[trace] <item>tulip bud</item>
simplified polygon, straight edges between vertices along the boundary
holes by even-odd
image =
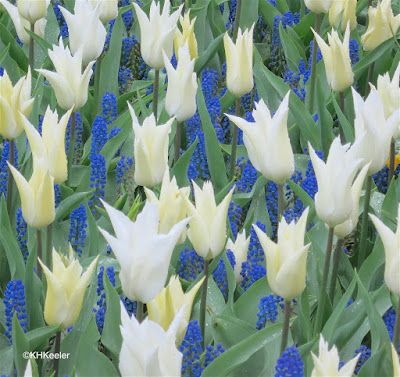
[[[102,201],[112,223],[116,237],[111,236],[108,232],[99,227],[100,231],[111,247],[121,267],[121,271],[119,275],[124,295],[133,301],[137,300],[146,303],[154,299],[164,286],[167,278],[168,270],[172,253],[177,242],[187,224],[190,219],[184,219],[173,226],[168,234],[160,234],[158,230],[159,224],[159,211],[156,204],[147,201],[142,212],[137,217],[134,223],[121,212]]]
[[[341,23],[341,31],[345,32],[348,22],[350,25],[350,30],[352,30],[357,26],[356,11],[357,0],[334,0],[332,5],[329,10],[329,22],[331,26],[337,26]]]
[[[171,116],[175,116],[178,122],[184,121],[192,117],[196,111],[196,96],[198,84],[197,83],[197,76],[194,72],[194,60],[191,59],[188,46],[186,43],[185,46],[179,48],[180,55],[176,70],[175,70],[164,52],[164,61],[168,77],[168,84],[165,102],[165,106],[167,113]]]
[[[153,113],[143,121],[143,125],[141,127],[134,111],[128,102],[128,106],[132,119],[132,125],[135,136],[134,143],[134,152],[135,166],[134,179],[137,184],[143,186],[152,187],[161,183],[165,172],[168,166],[168,138],[174,118],[172,118],[165,124],[157,126]]]
[[[175,12],[170,15],[170,0],[165,0],[165,1],[162,13],[160,13],[160,4],[153,0],[151,4],[149,18],[138,4],[133,3],[138,18],[141,34],[141,38],[140,42],[141,48],[141,54],[144,61],[151,67],[155,69],[160,69],[164,67],[163,52],[164,51],[170,61],[172,57],[173,49],[173,41],[178,19],[183,5],[180,6]]]
[[[78,50],[73,57],[68,47],[64,48],[62,39],[60,37],[59,46],[53,45],[53,50],[48,51],[50,58],[54,65],[56,72],[40,69],[36,70],[46,78],[54,89],[58,104],[63,110],[68,110],[73,107],[75,112],[87,103],[88,93],[88,87],[92,72],[92,67],[95,62],[93,61],[89,63],[82,74],[82,48]]]
[[[50,0],[34,0],[36,1],[28,0],[17,0],[17,6],[19,13],[23,18],[27,20],[32,24],[33,24],[40,19],[45,18],[47,14],[47,10]]]
[[[332,7],[333,0],[304,0],[306,7],[311,11],[317,14],[323,13],[327,13],[330,9],[331,5]]]
[[[160,293],[151,301],[147,303],[148,314],[149,320],[157,322],[166,332],[179,311],[182,309],[183,313],[176,335],[176,345],[179,346],[184,338],[190,318],[194,299],[203,282],[204,277],[188,292],[184,293],[178,276],[172,276],[167,287],[162,289]]]
[[[322,335],[320,335],[319,350],[319,355],[318,357],[312,353],[311,354],[313,359],[314,367],[310,377],[332,376],[345,377],[352,377],[353,373],[358,361],[360,354],[359,354],[341,367],[340,366],[340,361],[338,351],[335,345],[329,350],[328,342],[325,341]]]
[[[257,171],[261,172],[264,177],[277,183],[281,184],[291,177],[294,171],[294,157],[288,133],[287,124],[289,109],[288,105],[290,92],[289,90],[273,117],[262,99],[256,104],[253,113],[254,123],[248,122],[242,118],[226,114],[228,118],[238,126],[244,133],[243,138],[250,160]]]
[[[326,223],[331,229],[350,218],[354,205],[351,193],[351,186],[358,169],[363,161],[363,158],[355,158],[355,146],[349,148],[350,144],[341,145],[339,136],[331,143],[331,145],[326,163],[318,157],[310,143],[308,145],[311,159],[318,185],[318,191],[315,197],[315,204],[318,217]],[[340,181],[340,185],[336,184]]]
[[[278,229],[278,242],[274,243],[257,225],[253,225],[266,256],[266,263],[268,272],[267,277],[269,285],[273,292],[287,300],[291,300],[302,293],[306,284],[306,263],[308,250],[311,244],[304,245],[304,239],[309,208],[306,208],[296,225],[293,220],[289,225],[283,216],[280,222]]]
[[[121,324],[120,328],[122,337],[122,345],[119,357],[119,369],[122,377],[126,377],[181,376],[182,353],[178,351],[175,345],[176,334],[183,316],[183,309],[177,314],[166,333],[161,326],[147,318],[141,323],[136,320],[135,316],[129,317],[123,304],[121,302]]]
[[[374,86],[372,86],[371,91],[365,102],[359,94],[352,88],[355,113],[355,119],[354,124],[356,141],[358,141],[357,153],[359,157],[364,158],[366,163],[372,161],[369,168],[368,175],[372,175],[379,171],[385,166],[389,153],[391,139],[399,125],[400,119],[400,110],[399,108],[386,120],[383,103]]]
[[[239,283],[243,280],[243,276],[241,276],[242,265],[247,259],[248,249],[250,241],[250,237],[246,238],[245,231],[242,231],[242,233],[239,233],[235,242],[230,239],[227,240],[226,250],[230,250],[234,254],[235,260],[234,273],[236,282]]]
[[[332,29],[331,34],[328,34],[329,47],[325,42],[312,28],[312,30],[322,54],[328,83],[333,91],[342,91],[351,86],[354,80],[354,74],[352,70],[349,47],[349,41],[350,33],[349,24],[347,24],[343,42],[340,41],[337,31]]]
[[[64,17],[68,27],[69,33],[69,42],[73,56],[82,48],[82,60],[84,66],[88,65],[91,61],[95,60],[99,57],[103,50],[107,34],[106,30],[100,19],[101,4],[97,2],[97,6],[94,8],[89,0],[83,1],[76,1],[74,9],[75,14],[71,14],[67,9],[60,7],[59,8]]]
[[[253,36],[254,24],[249,31],[247,28],[242,35],[242,29],[239,28],[236,43],[233,42],[226,32],[224,38],[224,45],[226,57],[227,70],[226,81],[228,90],[238,98],[251,91],[254,87],[253,72]]]
[[[373,50],[381,44],[396,35],[397,32],[400,27],[400,14],[394,16],[391,6],[391,0],[382,0],[377,6],[377,8],[369,7],[368,12],[368,27],[365,33],[361,38],[364,50],[367,51]]]
[[[369,215],[373,222],[383,242],[385,253],[385,270],[384,275],[385,283],[391,292],[400,297],[400,204],[398,207],[398,215],[397,219],[398,221],[396,233],[395,233],[380,220],[375,216],[371,214]]]
[[[164,234],[168,234],[174,225],[186,218],[187,210],[183,197],[189,197],[190,192],[190,188],[186,187],[179,189],[174,176],[171,181],[170,178],[169,169],[166,169],[162,182],[159,200],[152,191],[145,187],[144,189],[148,201],[156,203],[158,207],[160,216],[159,233]],[[186,229],[184,229],[178,242],[179,244],[185,241],[186,237]]]
[[[77,259],[74,259],[74,254],[71,245],[69,245],[69,257],[59,255],[54,248],[52,252],[53,264],[53,270],[52,272],[39,260],[47,281],[47,289],[44,310],[44,319],[49,326],[53,326],[62,324],[62,329],[66,329],[75,324],[78,318],[80,313],[85,292],[90,279],[97,263],[99,256],[95,258],[84,273],[82,275],[82,267]]]
[[[96,8],[97,4],[100,3],[99,8],[100,6],[100,14],[99,16],[102,23],[105,24],[114,19],[118,16],[118,0],[90,0],[93,8]]]
[[[34,100],[31,96],[31,73],[29,68],[26,76],[21,78],[13,88],[13,86],[6,71],[4,71],[3,76],[0,76],[0,135],[4,138],[11,140],[15,139],[23,132],[22,115],[29,117],[32,109]]]
[[[393,371],[393,377],[400,377],[400,362],[398,354],[395,349],[395,348],[392,343],[391,346],[392,355]]]
[[[349,218],[344,222],[340,224],[335,226],[334,230],[334,234],[339,238],[337,239],[343,239],[351,233],[352,233],[357,225],[359,216],[359,201],[362,187],[367,173],[369,168],[370,163],[366,164],[358,175],[351,188],[351,194],[353,202],[353,208]]]
[[[198,52],[197,41],[194,32],[194,25],[196,20],[196,16],[191,22],[190,19],[190,9],[184,17],[180,16],[180,22],[182,29],[182,33],[177,27],[174,37],[174,48],[176,57],[178,61],[180,57],[179,52],[180,47],[183,47],[187,43],[189,47],[190,57],[193,60],[198,57]]]
[[[189,223],[188,237],[192,244],[197,254],[206,260],[210,260],[219,254],[224,248],[226,237],[226,221],[228,208],[233,194],[234,188],[232,188],[219,205],[216,205],[213,186],[210,181],[204,182],[202,190],[194,181],[192,181],[196,203],[195,207],[185,196],[184,198],[188,206],[188,210],[192,217]]]
[[[28,225],[34,228],[41,228],[50,224],[54,221],[55,215],[54,181],[47,168],[45,161],[33,154],[33,173],[29,182],[11,165],[9,163],[8,165],[13,176],[20,194],[21,200],[22,214],[24,219]]]

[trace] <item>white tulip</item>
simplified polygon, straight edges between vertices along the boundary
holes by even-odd
[[[400,362],[398,354],[395,349],[392,343],[391,345],[392,356],[393,370],[393,377],[400,377]]]
[[[247,259],[248,249],[250,241],[250,237],[246,238],[245,230],[238,234],[235,243],[229,238],[227,242],[226,249],[231,251],[234,254],[235,260],[234,272],[236,281],[238,283],[244,279],[241,275],[242,265]]]
[[[304,0],[306,7],[311,11],[317,14],[323,13],[327,13],[330,9],[332,5],[333,1],[334,0]]]
[[[91,0],[91,1],[93,8],[96,8],[97,4],[100,3],[100,19],[103,24],[107,24],[110,21],[114,19],[118,16],[118,0]]]
[[[47,9],[51,0],[17,0],[17,6],[18,10],[21,16],[27,20],[32,24],[39,20],[45,18],[47,14]]]

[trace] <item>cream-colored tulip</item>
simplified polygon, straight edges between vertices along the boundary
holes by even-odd
[[[344,36],[343,43],[340,40],[337,31],[332,29],[331,35],[328,32],[328,37],[329,45],[312,29],[321,52],[325,66],[326,75],[328,83],[332,90],[340,92],[351,86],[354,81],[354,74],[352,70],[349,47],[350,30],[348,22]]]
[[[250,30],[246,29],[243,34],[240,28],[239,29],[235,44],[226,32],[224,38],[224,44],[227,68],[226,81],[228,90],[238,98],[251,91],[254,87],[253,70],[253,36],[254,24]]]
[[[77,259],[75,259],[72,247],[69,244],[69,256],[60,256],[53,247],[52,253],[53,267],[52,272],[39,260],[47,281],[47,289],[44,310],[44,319],[49,326],[53,326],[62,324],[62,329],[66,329],[75,324],[81,311],[84,295],[90,279],[98,261],[99,255],[95,258],[84,273],[82,275],[82,267]]]
[[[184,47],[187,42],[189,48],[190,56],[192,60],[198,58],[198,47],[196,38],[194,32],[194,28],[196,17],[190,20],[190,9],[184,17],[180,16],[180,24],[182,28],[182,33],[177,27],[174,37],[174,48],[176,57],[179,62],[179,51],[180,47]]]
[[[102,23],[105,24],[114,19],[118,16],[118,0],[90,0],[92,4],[93,8],[96,8],[97,4],[100,3],[100,14],[99,16]]]
[[[369,168],[370,162],[363,167],[363,168],[358,175],[351,188],[351,194],[353,201],[353,208],[349,218],[341,224],[336,225],[334,229],[334,233],[339,239],[343,239],[351,233],[352,233],[357,225],[359,216],[359,203],[361,191],[366,176]]]
[[[31,96],[31,72],[29,67],[27,75],[23,77],[13,86],[6,71],[4,71],[3,76],[0,76],[0,135],[4,138],[11,140],[15,139],[23,132],[22,117],[23,116],[29,117],[32,109],[34,100]]]
[[[157,126],[155,118],[153,114],[144,119],[141,127],[132,106],[128,103],[128,107],[131,115],[133,129],[135,137],[134,142],[134,154],[135,166],[134,179],[137,184],[143,186],[152,187],[161,183],[166,170],[168,167],[168,136],[175,118],[171,118],[167,123]]]
[[[398,354],[395,349],[392,343],[391,345],[392,356],[393,370],[393,377],[400,377],[400,362]]]
[[[345,33],[348,21],[350,25],[350,30],[352,30],[357,26],[356,11],[357,0],[334,0],[332,5],[329,11],[329,19],[330,25],[338,27],[340,22],[341,26],[341,31]]]
[[[195,206],[185,197],[184,198],[188,206],[189,213],[192,217],[189,223],[188,237],[192,244],[197,254],[204,258],[205,260],[209,260],[217,256],[223,250],[226,239],[226,222],[228,209],[233,193],[234,189],[233,187],[217,207],[216,205],[214,191],[211,181],[204,182],[202,190],[193,180],[192,182],[194,190]]]
[[[45,162],[51,175],[54,177],[54,183],[56,184],[64,182],[67,178],[68,174],[67,167],[67,160],[65,150],[65,132],[72,110],[71,109],[58,120],[58,114],[56,110],[53,113],[48,106],[43,119],[42,128],[42,137],[39,133],[26,117],[22,117],[23,123],[29,142],[32,152]]]
[[[294,171],[294,157],[288,133],[287,122],[289,110],[289,98],[290,92],[289,90],[273,117],[262,99],[256,104],[253,113],[254,122],[248,122],[242,118],[226,114],[228,118],[238,126],[244,133],[243,138],[250,160],[257,171],[261,172],[264,177],[277,183],[281,184],[291,177]]]
[[[149,320],[156,322],[166,331],[167,331],[173,320],[181,309],[183,308],[183,315],[178,328],[176,336],[176,345],[179,346],[184,338],[190,318],[194,299],[205,278],[204,276],[189,292],[184,293],[178,276],[172,276],[167,287],[163,288],[159,294],[151,301],[147,303],[148,316]]]
[[[173,42],[178,20],[180,15],[183,4],[173,13],[170,16],[170,0],[166,0],[161,14],[160,3],[157,3],[153,0],[151,4],[149,18],[146,14],[136,3],[133,3],[138,18],[141,34],[141,38],[140,42],[142,58],[149,66],[156,69],[160,69],[164,67],[163,52],[164,51],[170,61],[172,57],[173,51]]]
[[[45,18],[47,14],[47,9],[51,0],[17,0],[17,6],[19,13],[23,18],[27,20],[32,24],[41,19]]]
[[[330,9],[331,5],[332,7],[333,0],[304,0],[306,7],[311,11],[317,14],[323,13],[327,13]]]
[[[266,255],[267,277],[269,285],[273,292],[278,295],[289,301],[298,296],[303,292],[306,284],[306,263],[308,251],[311,244],[304,245],[304,239],[309,209],[308,206],[296,224],[293,220],[289,225],[283,216],[280,222],[278,229],[278,243],[273,242],[257,225],[253,225],[265,254]]]
[[[54,179],[48,170],[47,164],[43,159],[39,159],[35,154],[32,154],[33,158],[33,173],[29,181],[29,183],[12,165],[8,165],[16,183],[21,199],[22,216],[28,225],[34,228],[41,228],[50,224],[54,221],[55,213]]]
[[[230,250],[233,254],[235,258],[235,262],[234,271],[235,279],[237,283],[241,282],[243,280],[243,276],[241,276],[242,266],[243,262],[247,260],[248,249],[250,241],[250,237],[246,238],[245,230],[238,234],[235,243],[230,239],[227,240],[226,250]]]
[[[359,354],[341,367],[339,371],[339,362],[340,364],[339,354],[335,345],[329,350],[328,342],[325,341],[322,335],[320,335],[319,350],[319,355],[318,357],[312,353],[311,353],[314,365],[314,368],[311,374],[311,377],[352,377],[359,358],[361,354]]]
[[[77,51],[73,57],[68,47],[64,48],[62,39],[60,37],[59,46],[53,45],[53,50],[48,50],[49,56],[54,65],[56,72],[40,69],[36,70],[46,78],[54,89],[58,104],[62,109],[67,110],[74,108],[74,112],[78,110],[87,103],[89,82],[92,74],[92,67],[95,62],[93,61],[89,63],[82,73],[82,56],[83,52],[82,48]]]
[[[178,122],[184,121],[192,117],[196,112],[196,95],[198,86],[197,81],[197,76],[194,70],[194,60],[191,60],[187,42],[184,46],[179,48],[180,56],[176,69],[175,70],[164,52],[164,61],[168,77],[168,84],[165,102],[165,109],[170,116],[175,116]]]
[[[398,209],[398,215],[397,219],[398,223],[396,232],[394,232],[379,219],[375,216],[371,214],[369,215],[373,222],[382,240],[385,252],[385,270],[384,275],[385,283],[391,292],[400,297],[400,203]]]
[[[68,27],[69,33],[69,44],[71,48],[71,52],[75,56],[80,49],[82,49],[82,57],[83,65],[85,66],[99,57],[103,50],[107,34],[106,30],[103,24],[100,20],[100,14],[101,8],[99,2],[94,9],[90,0],[80,0],[75,2],[74,10],[74,14],[70,13],[67,9],[59,6],[60,10],[64,17]]]
[[[182,220],[186,218],[187,212],[187,207],[183,197],[189,198],[190,192],[190,187],[178,188],[175,176],[171,180],[169,170],[167,167],[164,175],[161,187],[159,198],[157,198],[153,191],[145,187],[144,189],[148,201],[156,203],[158,207],[160,216],[159,231],[160,233],[165,234],[169,233],[173,226]],[[185,241],[186,237],[186,228],[182,233],[182,234],[178,242],[179,244]]]
[[[361,38],[364,50],[369,51],[374,49],[387,40],[395,36],[400,27],[400,14],[394,16],[391,6],[391,0],[382,0],[377,6],[377,8],[369,7],[368,12],[368,27],[365,33]]]

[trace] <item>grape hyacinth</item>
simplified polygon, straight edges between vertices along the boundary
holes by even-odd
[[[258,321],[257,319],[256,326],[257,330],[261,330],[261,329],[265,328],[267,321],[276,322],[278,313],[277,298],[272,294],[261,298],[258,307],[259,310],[257,314]]]
[[[28,248],[27,245],[27,224],[24,219],[22,213],[22,209],[18,208],[16,212],[16,227],[17,239],[19,246],[21,252],[25,261],[26,261],[29,254]]]
[[[225,300],[227,299],[229,290],[228,287],[228,283],[226,269],[224,259],[221,257],[218,262],[217,266],[213,272],[213,278],[218,287],[223,295]],[[227,250],[226,253],[228,259],[233,270],[233,267],[234,269],[236,263],[234,254],[231,250]]]
[[[87,217],[85,207],[81,203],[79,207],[71,211],[70,218],[70,229],[68,237],[68,241],[71,245],[77,252],[80,258],[82,254],[82,250],[85,245],[87,222]]]
[[[275,368],[276,374],[275,372],[275,377],[304,377],[304,365],[302,361],[297,348],[293,345],[294,346],[289,347],[283,352],[281,357],[278,359],[277,364]]]
[[[203,273],[204,263],[204,259],[196,253],[194,249],[185,248],[181,252],[178,263],[178,273],[179,277],[187,281],[191,282],[195,280],[199,274]]]

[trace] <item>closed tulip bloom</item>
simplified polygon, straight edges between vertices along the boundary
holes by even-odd
[[[134,152],[135,166],[134,179],[137,184],[143,186],[152,187],[161,183],[166,170],[168,167],[168,138],[174,118],[171,118],[166,124],[156,126],[156,121],[153,113],[143,121],[143,125],[141,127],[132,107],[128,102],[128,106],[132,119],[132,124],[135,137],[134,142]]]
[[[183,47],[187,43],[189,47],[190,57],[192,60],[198,58],[198,47],[196,38],[194,32],[194,28],[196,17],[190,20],[190,9],[184,17],[180,16],[180,22],[182,29],[182,33],[177,27],[174,37],[174,48],[176,57],[179,62],[179,51],[180,47]]]
[[[90,0],[93,8],[96,8],[97,4],[100,3],[100,19],[103,24],[107,24],[110,21],[114,19],[118,16],[118,0]]]
[[[170,176],[169,169],[167,168],[164,175],[161,187],[159,198],[150,190],[145,187],[144,189],[148,201],[156,203],[158,207],[160,217],[159,232],[163,234],[168,234],[175,224],[186,218],[187,212],[187,207],[183,197],[189,198],[190,192],[190,187],[178,188],[175,176],[170,181]],[[186,229],[184,229],[178,242],[179,244],[185,241],[186,237]]]
[[[400,204],[398,207],[398,215],[397,219],[398,221],[396,233],[393,232],[393,231],[374,215],[370,214],[370,216],[383,242],[385,253],[385,269],[384,276],[385,282],[390,291],[400,297]]]
[[[349,21],[351,31],[357,26],[356,14],[356,10],[357,0],[334,0],[332,5],[329,11],[329,21],[331,26],[337,26],[341,23],[341,31],[345,32],[347,24]]]
[[[192,182],[194,190],[195,206],[185,197],[189,213],[192,217],[189,224],[188,237],[192,244],[197,254],[207,260],[211,259],[218,255],[224,248],[226,237],[226,221],[228,208],[233,194],[234,189],[233,187],[217,207],[216,205],[214,191],[211,181],[204,182],[202,190],[193,180]]]
[[[369,95],[365,101],[353,88],[353,96],[355,115],[354,127],[356,140],[360,140],[357,151],[359,157],[364,158],[366,163],[372,161],[367,175],[372,175],[379,171],[385,166],[389,153],[391,140],[399,124],[400,118],[400,107],[387,119],[385,116],[384,106],[381,98],[373,86]]]
[[[119,357],[119,370],[122,377],[181,377],[182,353],[178,351],[175,345],[176,334],[179,328],[183,315],[182,309],[172,322],[167,332],[158,324],[148,319],[148,316],[141,324],[136,320],[135,316],[129,317],[123,304],[121,302],[121,324],[120,328],[122,337],[122,345]]]
[[[323,13],[327,13],[330,9],[331,5],[332,7],[333,0],[304,0],[306,7],[311,11],[317,14]]]
[[[246,261],[247,259],[248,250],[250,241],[250,237],[246,238],[245,230],[238,234],[235,243],[230,239],[227,240],[226,250],[230,250],[234,254],[235,258],[235,262],[234,271],[235,279],[237,283],[241,282],[243,280],[243,276],[240,275],[242,268],[242,263]]]
[[[32,24],[33,24],[40,19],[45,18],[47,14],[47,10],[50,0],[34,0],[36,1],[28,0],[17,0],[17,6],[19,13],[23,18],[27,20]]]
[[[95,62],[90,62],[82,73],[82,56],[83,50],[79,49],[73,57],[68,47],[64,47],[61,37],[60,39],[59,46],[53,45],[53,50],[48,51],[50,58],[54,65],[56,72],[40,69],[36,70],[46,78],[54,89],[58,104],[63,110],[68,110],[73,107],[75,112],[87,103],[88,93],[88,87],[92,72],[92,67]]]
[[[14,87],[6,71],[0,77],[0,135],[4,138],[11,140],[15,139],[23,132],[22,117],[23,116],[29,117],[32,109],[34,100],[31,96],[31,73],[29,68],[26,76],[19,79],[19,80]]]
[[[348,23],[345,31],[343,43],[340,40],[337,31],[332,29],[331,34],[328,34],[329,47],[325,42],[313,29],[315,37],[322,54],[328,83],[332,90],[337,91],[342,91],[351,86],[354,81],[354,74],[352,70],[349,48],[349,42],[350,32],[349,23]]]
[[[33,174],[28,182],[12,165],[8,164],[15,181],[20,194],[22,213],[24,219],[28,225],[34,228],[41,228],[50,224],[54,221],[55,215],[54,181],[54,179],[48,170],[46,162],[33,154]]]
[[[83,269],[78,260],[74,258],[74,253],[70,244],[68,257],[59,255],[54,248],[52,252],[53,264],[53,270],[52,272],[39,260],[47,281],[47,289],[44,310],[44,319],[49,326],[53,326],[62,324],[62,329],[66,329],[75,324],[79,316],[82,306],[84,295],[89,282],[98,260],[99,256],[95,258],[84,273],[82,274]]]
[[[147,307],[149,320],[157,323],[166,331],[167,331],[173,320],[182,308],[183,314],[176,335],[176,345],[179,346],[184,338],[190,318],[194,299],[205,278],[204,276],[189,292],[184,293],[178,276],[172,276],[167,287],[162,289],[160,293],[151,301],[147,303]]]
[[[400,14],[394,16],[391,6],[391,0],[382,0],[377,6],[377,8],[369,7],[368,12],[368,27],[365,33],[361,38],[364,50],[369,51],[374,49],[387,40],[395,36],[400,26]]]
[[[194,70],[194,60],[191,59],[188,46],[186,43],[185,46],[179,48],[180,54],[180,58],[178,62],[176,70],[173,67],[165,53],[164,54],[164,61],[168,77],[168,84],[165,102],[165,106],[167,113],[171,116],[175,116],[178,122],[184,121],[190,118],[195,114],[197,106],[196,107],[197,80],[197,76]]]
[[[6,0],[0,0],[0,4],[2,4],[6,9],[13,22],[18,36],[22,43],[26,44],[30,42],[30,37],[28,33],[27,33],[25,29],[30,30],[30,22],[22,16],[19,12],[18,7],[12,4]],[[34,23],[34,33],[42,38],[44,37],[44,29],[43,24],[46,25],[46,21],[43,17]],[[35,3],[35,1],[29,1],[31,3]],[[23,1],[28,2],[28,0]],[[40,2],[43,0],[39,0]]]
[[[246,29],[243,34],[240,28],[239,29],[235,44],[226,32],[224,38],[224,44],[227,68],[226,81],[228,90],[238,98],[251,91],[254,87],[253,72],[253,36],[254,24],[250,30]]]
[[[400,362],[398,354],[395,349],[392,343],[391,345],[392,356],[393,368],[393,377],[400,377]]]
[[[173,51],[173,42],[178,20],[180,16],[182,5],[173,13],[170,16],[170,0],[165,0],[162,14],[160,8],[160,3],[157,3],[153,0],[151,4],[149,18],[146,14],[137,4],[133,3],[138,18],[141,34],[140,47],[141,45],[141,55],[146,64],[155,69],[160,69],[164,67],[163,52],[164,51],[170,61],[172,57]]]
[[[236,124],[244,132],[243,140],[250,159],[255,169],[268,179],[280,184],[292,176],[294,169],[294,157],[288,133],[287,124],[289,109],[288,105],[290,90],[284,98],[278,109],[273,117],[263,100],[255,104],[255,109],[252,114],[255,122],[248,122],[242,118],[226,114],[230,120]]]
[[[91,61],[95,60],[99,57],[103,50],[107,34],[106,30],[103,24],[100,20],[100,14],[101,8],[99,3],[94,8],[89,0],[81,0],[75,2],[74,10],[75,14],[70,13],[67,9],[59,6],[60,10],[64,17],[68,27],[69,33],[69,42],[71,49],[73,55],[77,54],[78,50],[82,49],[82,60],[84,66],[88,65]]]
[[[57,111],[52,112],[49,106],[44,116],[42,126],[42,137],[39,133],[29,121],[23,116],[23,123],[29,142],[32,152],[47,163],[47,166],[50,173],[54,178],[54,183],[56,184],[64,182],[67,178],[68,174],[67,169],[67,160],[65,150],[65,132],[72,110],[71,109],[58,120],[58,115]]]
[[[359,358],[361,354],[359,354],[341,367],[339,366],[340,361],[338,351],[335,345],[329,350],[328,342],[325,341],[322,335],[320,335],[319,350],[319,356],[314,355],[314,353],[311,353],[314,365],[314,368],[311,374],[311,377],[352,377]]]
[[[147,200],[143,210],[137,217],[136,221],[132,222],[127,216],[106,203],[102,202],[109,216],[115,232],[116,237],[111,236],[107,231],[99,228],[104,237],[111,247],[121,267],[120,276],[123,294],[133,301],[137,300],[146,303],[154,299],[164,286],[167,278],[168,270],[172,253],[177,242],[187,224],[190,219],[184,219],[173,226],[168,234],[159,234],[159,214],[158,205]]]
[[[316,212],[319,218],[328,224],[329,228],[333,228],[347,220],[351,215],[354,205],[351,193],[351,189],[353,181],[359,167],[364,160],[361,158],[356,158],[355,147],[350,148],[350,144],[342,145],[338,136],[331,145],[326,163],[318,157],[310,143],[308,144],[312,163],[316,176],[318,187],[318,191],[315,197]]]
[[[304,245],[304,239],[309,208],[307,207],[298,221],[296,225],[294,221],[289,224],[287,224],[283,216],[278,226],[278,243],[273,242],[257,225],[253,225],[265,254],[266,255],[267,277],[269,285],[273,292],[278,295],[289,301],[298,296],[303,292],[306,284],[306,263],[308,251],[311,244]]]
[[[359,201],[362,187],[369,168],[369,163],[363,167],[363,168],[358,175],[351,187],[351,194],[353,201],[353,208],[349,218],[341,224],[335,226],[334,230],[334,234],[339,238],[337,239],[343,239],[350,234],[351,234],[357,225],[359,216]]]

